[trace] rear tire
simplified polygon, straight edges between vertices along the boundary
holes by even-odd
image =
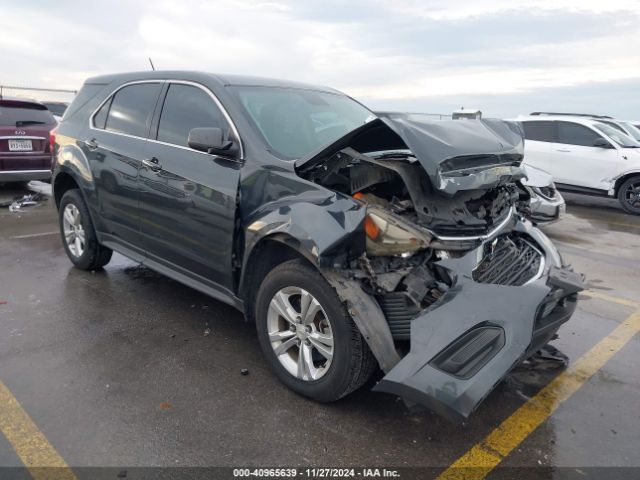
[[[86,204],[78,189],[69,189],[62,197],[59,208],[59,223],[63,245],[70,260],[78,268],[84,270],[93,270],[101,268],[109,262],[113,251],[99,244]]]
[[[266,276],[258,292],[256,303],[256,326],[261,347],[270,366],[281,381],[295,392],[320,402],[329,402],[337,400],[359,388],[369,379],[378,365],[368,346],[338,297],[336,292],[320,273],[302,260],[291,260],[277,266]],[[284,305],[288,318],[281,314],[278,305]],[[303,301],[309,306],[305,309]],[[303,359],[301,368],[300,354]]]
[[[625,211],[631,214],[640,215],[640,176],[635,176],[626,180],[620,187],[618,191],[618,200]]]

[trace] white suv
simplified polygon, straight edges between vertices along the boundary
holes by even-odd
[[[633,138],[608,123],[610,118],[591,115],[565,114],[552,114],[537,112],[527,116],[522,116],[514,120],[522,123],[526,137],[524,162],[551,173],[557,186],[561,190],[591,195],[617,197],[624,210],[633,214],[640,214],[640,143]]]

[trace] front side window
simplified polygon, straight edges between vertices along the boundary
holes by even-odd
[[[263,136],[270,150],[276,155],[285,159],[301,158],[326,145],[330,144],[375,117],[369,110],[349,97],[339,94],[301,89],[269,87],[234,87],[249,119]]]
[[[179,84],[170,84],[162,109],[156,140],[180,146],[188,146],[188,134],[191,129],[199,127],[216,127],[223,129],[223,134],[227,139],[228,133],[228,125],[222,113],[210,96],[200,88],[194,86]]]
[[[139,137],[146,137],[150,122],[161,87],[161,83],[143,83],[137,84],[129,85],[117,91],[113,97],[106,121],[105,129],[109,131],[131,135]],[[98,115],[94,119],[94,124],[98,126],[95,120]]]
[[[596,131],[581,125],[569,122],[558,122],[558,143],[572,145],[593,147],[596,139],[602,137]]]
[[[529,140],[547,142],[555,142],[555,127],[553,122],[549,121],[526,121],[522,122],[525,134],[525,139]]]

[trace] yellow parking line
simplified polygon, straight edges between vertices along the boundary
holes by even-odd
[[[591,220],[599,223],[603,223],[609,225],[623,226],[627,227],[636,228],[640,228],[640,224],[632,224],[620,222],[613,222],[602,219],[589,219]]]
[[[75,475],[59,454],[33,422],[18,401],[4,384],[0,380],[0,431],[7,439],[24,465],[29,471],[32,477],[37,480],[76,480]]]
[[[589,290],[584,292],[585,295],[595,298],[632,307],[636,308],[640,308],[640,302],[635,301],[624,298],[609,295],[591,290]]]
[[[437,480],[463,480],[482,479],[522,442],[564,402],[570,397],[601,368],[640,330],[640,310],[638,310],[619,325],[608,335],[559,375],[532,398],[518,409],[487,436],[452,464],[439,476]]]

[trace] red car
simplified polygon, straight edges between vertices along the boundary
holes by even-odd
[[[51,152],[50,131],[56,127],[57,123],[54,117],[45,105],[34,101],[11,98],[0,98],[0,182],[18,182],[34,180],[49,180],[51,175],[51,167],[52,157]]]

